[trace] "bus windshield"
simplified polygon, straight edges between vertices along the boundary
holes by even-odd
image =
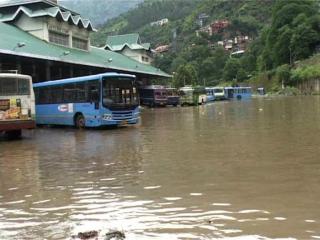
[[[102,82],[103,94],[103,104],[105,107],[130,106],[134,106],[138,105],[137,94],[135,86],[134,88],[134,83],[132,78],[124,77],[106,77],[108,78],[103,78]]]
[[[29,95],[30,93],[30,80],[25,78],[20,78],[12,77],[14,78],[6,77],[1,77],[0,80],[0,96],[12,96],[25,95]]]
[[[225,91],[221,88],[217,88],[213,90],[215,91],[213,92],[218,93],[223,93]]]

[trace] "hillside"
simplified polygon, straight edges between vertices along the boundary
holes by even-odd
[[[96,27],[106,23],[108,19],[114,18],[123,13],[135,7],[144,0],[90,0],[92,1],[84,0],[58,0],[59,4],[77,12],[86,17],[90,19]]]
[[[302,0],[258,0],[254,1],[240,0],[235,1],[223,0],[147,0],[135,8],[107,22],[98,33],[93,34],[93,43],[97,45],[103,45],[108,35],[131,33],[135,32],[139,33],[143,42],[150,42],[152,47],[166,46],[168,50],[157,55],[154,64],[158,67],[174,75],[172,84],[179,87],[187,78],[187,84],[198,84],[215,85],[227,81],[233,84],[240,84],[260,75],[263,71],[270,71],[271,79],[273,73],[277,72],[277,68],[284,64],[292,65],[295,61],[307,58],[314,53],[320,44],[320,26],[319,5],[316,1]],[[151,26],[152,22],[160,20],[166,18],[170,21],[162,26]]]

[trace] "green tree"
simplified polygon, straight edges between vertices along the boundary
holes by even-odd
[[[197,74],[196,70],[194,66],[190,64],[186,64],[180,66],[174,76],[174,80],[173,81],[175,87],[180,87],[186,85],[196,85],[197,81]]]
[[[223,71],[223,79],[226,81],[231,81],[238,80],[238,72],[241,67],[239,59],[233,58],[229,58],[228,61],[227,61]]]
[[[307,58],[314,52],[315,46],[320,43],[319,26],[320,23],[319,18],[319,5],[317,1],[303,0],[292,0],[288,1],[282,0],[277,0],[274,6],[272,17],[272,22],[270,27],[266,32],[262,39],[265,41],[265,46],[260,56],[260,69],[271,69],[284,64],[292,64],[295,60]]]
[[[276,70],[276,77],[278,78],[279,84],[280,82],[282,86],[288,85],[290,82],[291,75],[290,70],[290,66],[287,64],[279,66]]]

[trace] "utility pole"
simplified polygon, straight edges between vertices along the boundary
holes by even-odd
[[[175,27],[172,31],[173,36],[173,40],[172,44],[173,48],[173,52],[176,52],[177,48],[176,50],[177,46],[175,45],[177,45],[176,41],[177,37],[177,30]]]

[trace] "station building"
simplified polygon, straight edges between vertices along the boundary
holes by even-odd
[[[150,43],[143,43],[141,42],[139,34],[134,33],[132,34],[117,35],[109,36],[107,37],[106,46],[104,47],[107,51],[108,50],[120,53],[133,59],[142,63],[150,65],[153,61],[153,55]]]
[[[54,0],[17,0],[13,2],[9,1],[0,4],[0,71],[7,70],[18,70],[19,73],[30,75],[33,77],[34,82],[46,81],[101,73],[106,72],[116,72],[133,74],[137,76],[137,80],[142,84],[148,84],[152,78],[167,78],[171,76],[157,68],[150,65],[142,63],[125,55],[109,49],[93,47],[90,43],[90,33],[96,31],[89,20],[83,18],[80,14],[60,6]]]

